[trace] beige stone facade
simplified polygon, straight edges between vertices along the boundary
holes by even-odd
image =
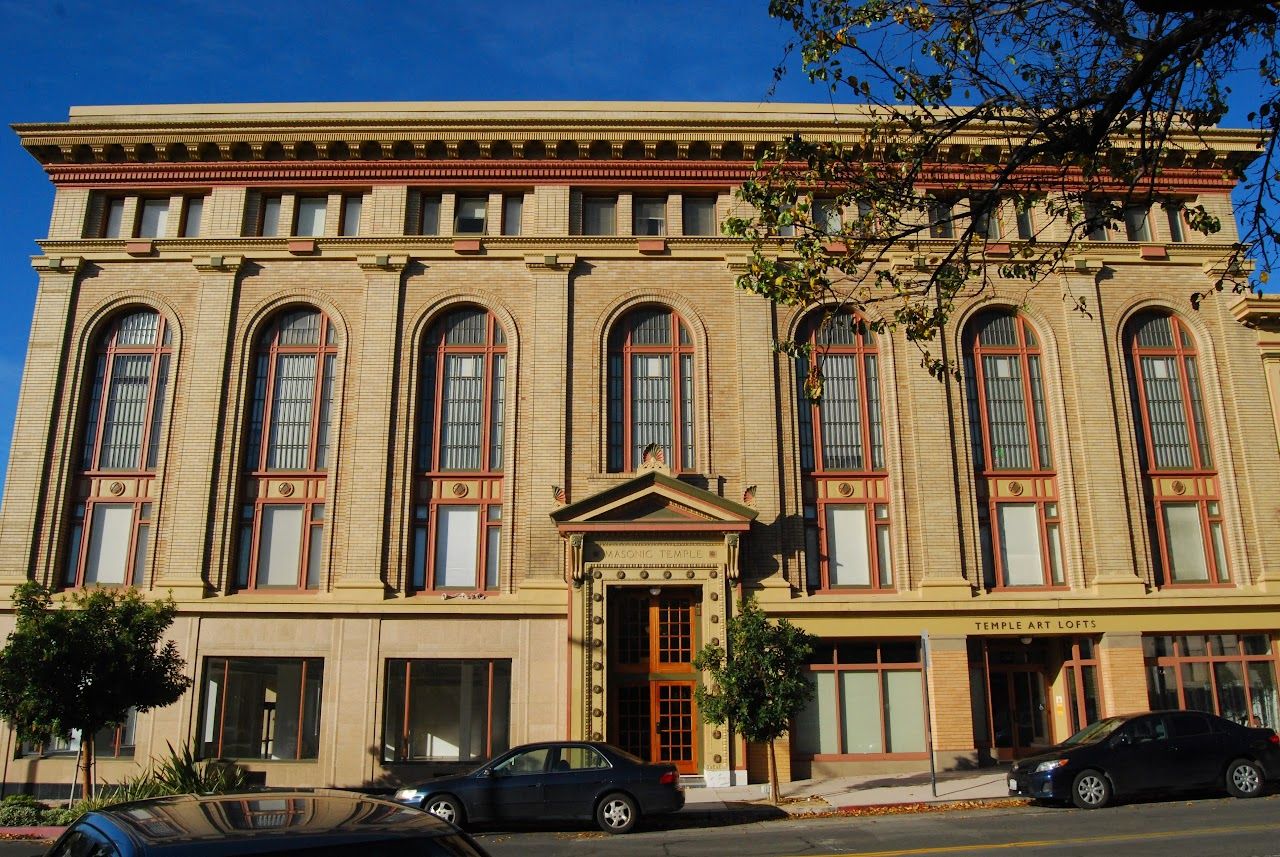
[[[699,205],[724,220],[759,148],[792,131],[855,138],[862,113],[850,108],[834,133],[828,107],[677,104],[490,104],[190,105],[73,109],[69,122],[16,127],[57,188],[49,230],[34,261],[39,287],[0,524],[0,596],[24,579],[74,586],[115,574],[180,605],[173,631],[195,685],[178,705],[139,716],[118,757],[102,753],[98,777],[116,781],[172,741],[236,759],[273,786],[389,786],[530,740],[598,736],[680,764],[681,772],[723,784],[759,773],[761,756],[725,729],[697,722],[688,652],[723,635],[724,622],[745,593],[821,638],[814,674],[819,699],[795,726],[782,767],[789,775],[904,769],[975,764],[1061,739],[1083,720],[1163,703],[1197,705],[1274,726],[1280,599],[1279,492],[1280,311],[1273,299],[1214,297],[1196,312],[1189,305],[1236,234],[1221,162],[1170,170],[1171,188],[1223,217],[1219,235],[1178,241],[1155,211],[1145,240],[1093,242],[1040,286],[1006,282],[960,306],[944,334],[951,354],[965,355],[973,326],[995,309],[1035,332],[1039,432],[1051,438],[1037,473],[978,476],[969,383],[931,379],[900,333],[875,341],[883,464],[855,478],[816,475],[804,464],[795,367],[771,347],[806,320],[735,287],[745,247],[693,225]],[[1193,421],[1203,448],[1190,476],[1145,475],[1132,326],[1157,315],[1188,335],[1199,377]],[[110,466],[115,386],[94,392],[98,369],[115,359],[119,320],[137,313],[162,320],[168,344],[156,343],[138,428],[155,460]],[[983,576],[987,499],[998,512],[1053,503],[1055,577],[1032,587]],[[289,407],[286,317],[309,312],[333,329],[308,371],[311,459],[293,467],[274,426]],[[808,506],[870,514],[881,575],[873,585],[836,585],[834,564],[813,578],[805,561],[815,543],[833,557],[845,523],[818,523]],[[471,359],[482,360],[475,449],[502,461],[455,467],[446,433],[465,420],[450,402]],[[1180,580],[1152,546],[1187,549],[1176,520],[1149,514],[1156,497],[1174,511],[1200,510],[1206,579]],[[6,783],[36,785],[70,780],[67,753],[18,752],[9,734]],[[665,372],[665,449],[642,449],[641,369]],[[454,352],[446,319],[487,318],[489,340]],[[675,339],[649,352],[637,320],[654,311]],[[1211,132],[1218,158],[1249,157],[1247,134]],[[888,263],[913,264],[947,247],[939,239]],[[292,561],[296,582],[280,587],[272,576]]]

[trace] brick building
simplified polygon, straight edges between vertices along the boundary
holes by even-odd
[[[599,736],[718,784],[758,775],[754,754],[730,733],[697,720],[690,653],[715,639],[744,592],[822,638],[811,667],[818,695],[794,727],[783,761],[792,775],[925,769],[930,748],[944,769],[1027,753],[1100,716],[1153,706],[1199,707],[1275,727],[1280,618],[1279,493],[1280,302],[1219,297],[1189,309],[1236,233],[1223,166],[1254,152],[1249,133],[1209,131],[1202,155],[1166,172],[1170,197],[1198,201],[1223,218],[1223,232],[1205,240],[1157,205],[1093,240],[1038,288],[1008,282],[960,306],[944,338],[965,369],[961,382],[931,379],[901,334],[875,336],[838,321],[828,328],[734,287],[747,251],[718,232],[757,151],[793,131],[857,140],[861,111],[787,104],[324,104],[73,108],[68,122],[15,126],[57,189],[48,233],[33,261],[40,283],[0,524],[0,599],[27,577],[60,587],[131,585],[178,601],[177,640],[195,685],[182,701],[100,737],[99,778],[114,782],[171,742],[241,762],[273,785],[370,785],[417,779],[532,739]],[[797,396],[795,361],[772,350],[775,336],[824,336],[828,393],[818,407]],[[23,749],[5,732],[8,784],[67,782],[75,745]],[[1007,205],[989,239],[1006,253],[1032,228],[1059,229],[1041,210],[1021,218]],[[918,264],[952,240],[942,234],[890,264]],[[1088,296],[1089,314],[1071,310],[1066,295]]]

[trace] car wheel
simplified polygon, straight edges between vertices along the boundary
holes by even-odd
[[[1239,798],[1249,798],[1258,797],[1263,792],[1264,784],[1264,777],[1262,771],[1256,763],[1249,760],[1241,759],[1235,761],[1229,766],[1226,776],[1226,784],[1228,792],[1233,796]]]
[[[596,811],[596,820],[599,827],[606,832],[614,834],[628,833],[635,825],[638,819],[638,809],[633,799],[621,793],[614,793],[606,796],[599,804]]]
[[[423,805],[423,809],[436,816],[457,826],[461,827],[464,819],[463,811],[460,802],[451,795],[439,795],[428,798]]]
[[[1083,809],[1096,809],[1106,806],[1110,801],[1112,794],[1112,788],[1104,774],[1095,770],[1086,770],[1077,775],[1072,785],[1072,801],[1076,807]]]

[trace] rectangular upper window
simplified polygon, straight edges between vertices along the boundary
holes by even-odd
[[[258,234],[263,237],[274,237],[278,235],[280,230],[280,219],[282,199],[279,195],[262,197],[261,204]]]
[[[169,199],[141,199],[139,208],[136,237],[145,238],[156,238],[164,236],[167,224],[169,203]]]
[[[716,218],[715,213],[716,199],[712,197],[696,197],[684,196],[682,202],[683,234],[689,236],[711,236],[716,234]]]
[[[1186,237],[1184,227],[1184,215],[1181,207],[1176,204],[1168,204],[1163,207],[1165,211],[1169,235],[1170,242],[1179,243],[1186,241]]]
[[[296,205],[294,235],[302,237],[318,237],[324,234],[325,221],[327,205],[327,197],[321,196],[302,196],[297,198]]]
[[[522,230],[523,195],[506,195],[503,201],[503,212],[502,235],[520,235]]]
[[[458,197],[456,203],[454,230],[454,234],[484,234],[486,230],[486,219],[487,197]]]
[[[181,229],[181,237],[199,237],[200,229],[204,206],[204,196],[193,196],[185,198]]]
[[[615,197],[585,197],[583,201],[582,216],[582,234],[587,235],[616,235],[616,213],[617,201]]]
[[[1151,234],[1148,217],[1149,211],[1146,206],[1129,206],[1124,209],[1124,218],[1127,241],[1147,242],[1151,241]]]
[[[440,229],[440,216],[441,200],[439,195],[423,195],[420,200],[420,220],[418,233],[425,236],[439,235]]]
[[[353,194],[342,197],[342,215],[340,229],[340,236],[358,236],[360,232],[360,223],[363,206],[363,196],[359,194]]]
[[[655,198],[642,198],[636,197],[633,203],[633,234],[639,236],[657,236],[666,234],[665,217],[666,199],[661,197]]]
[[[934,198],[928,202],[928,211],[930,228],[929,232],[930,238],[941,239],[949,239],[954,238],[954,220],[953,201]]]
[[[842,227],[841,211],[833,199],[826,198],[815,198],[812,203],[812,219],[814,228],[819,230],[828,235],[839,233]]]
[[[101,237],[111,239],[122,237],[125,202],[124,198],[117,197],[106,200]]]

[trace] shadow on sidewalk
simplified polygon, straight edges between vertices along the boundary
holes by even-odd
[[[766,804],[730,801],[724,803],[724,808],[688,809],[674,813],[642,817],[633,833],[672,831],[751,824],[756,822],[783,819],[790,817],[784,809]],[[591,838],[595,835],[602,837],[611,836],[586,820],[558,822],[490,824],[467,827],[469,833],[496,835],[532,831],[558,833],[576,837]]]

